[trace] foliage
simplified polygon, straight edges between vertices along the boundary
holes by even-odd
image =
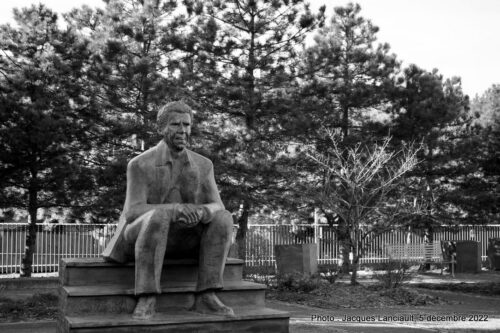
[[[438,139],[440,134],[439,130],[459,119],[465,115],[468,107],[468,97],[462,93],[460,78],[454,77],[450,79],[444,80],[442,75],[439,74],[437,68],[430,72],[424,70],[415,65],[411,65],[404,69],[403,77],[400,78],[402,82],[395,94],[395,102],[392,108],[395,117],[392,132],[395,137],[410,141],[419,141],[424,140],[432,151],[434,142]]]
[[[314,16],[303,1],[231,1],[227,2],[213,1],[204,2],[204,13],[199,18],[191,36],[196,42],[197,50],[190,50],[193,54],[193,70],[184,74],[195,94],[198,103],[212,112],[205,125],[204,133],[205,147],[211,147],[207,153],[222,172],[219,177],[223,197],[230,207],[238,207],[244,200],[248,208],[257,204],[269,203],[269,199],[280,200],[284,181],[283,171],[286,161],[285,156],[279,158],[278,154],[284,150],[281,123],[288,105],[282,103],[286,96],[286,90],[293,78],[293,70],[296,57],[296,48],[304,39],[307,33],[322,21],[322,12]]]
[[[423,148],[419,152],[418,157],[421,162],[411,174],[407,182],[408,190],[417,200],[417,204],[421,206],[422,213],[413,222],[413,226],[429,228],[435,225],[456,221],[462,212],[460,208],[448,194],[462,176],[471,170],[461,157],[467,142],[460,139],[469,136],[468,127],[470,122],[467,113],[469,103],[468,98],[462,91],[460,78],[454,77],[445,81],[436,69],[430,72],[424,70],[415,65],[410,65],[403,73],[402,82],[395,94],[392,109],[393,120],[390,126],[390,130],[397,142],[409,142],[414,141],[421,142]]]
[[[455,292],[466,293],[470,293],[491,296],[496,296],[500,295],[500,284],[497,282],[490,282],[474,283],[463,282],[459,283],[441,283],[437,284],[427,283],[419,283],[414,286],[418,288],[423,288],[433,290],[445,290]]]
[[[471,129],[468,137],[463,139],[465,148],[461,150],[464,157],[471,156],[475,157],[466,159],[469,163],[471,171],[460,185],[459,190],[454,193],[453,198],[460,199],[460,195],[465,195],[461,204],[467,212],[471,220],[480,223],[496,223],[500,215],[500,193],[498,185],[500,178],[500,85],[494,85],[481,96],[476,97],[471,104],[470,114],[472,119]]]
[[[58,298],[56,295],[49,293],[43,293],[41,294],[37,293],[25,300],[12,300],[8,298],[0,298],[0,322],[9,322],[33,320],[56,320],[58,313]]]
[[[345,226],[348,243],[353,254],[353,266],[352,283],[356,284],[356,273],[360,259],[368,247],[369,242],[373,237],[402,223],[410,216],[417,213],[415,207],[407,199],[404,187],[400,186],[404,175],[413,169],[417,164],[416,155],[419,149],[404,146],[397,151],[390,151],[389,145],[390,139],[386,138],[383,142],[370,147],[359,144],[352,148],[340,148],[336,136],[331,132],[326,131],[331,145],[327,154],[312,148],[308,155],[325,172],[325,177],[318,180],[312,185],[322,189],[318,199],[323,207],[339,215]]]
[[[131,157],[156,143],[155,118],[157,107],[172,99],[185,99],[195,110],[194,149],[213,160],[224,202],[231,211],[240,208],[238,239],[241,246],[251,212],[266,208],[256,218],[275,212],[290,219],[315,206],[323,210],[331,220],[349,224],[347,235],[368,247],[372,236],[398,219],[421,228],[443,223],[497,223],[499,215],[499,88],[496,84],[470,104],[458,78],[445,79],[437,70],[428,71],[412,64],[399,73],[399,63],[387,44],[377,44],[378,27],[362,16],[360,6],[353,4],[335,8],[331,21],[324,27],[324,7],[314,14],[303,0],[166,1],[110,0],[104,10],[84,6],[64,15],[66,26],[59,28],[57,15],[42,5],[15,11],[17,26],[2,25],[0,36],[0,208],[28,210],[34,224],[39,208],[65,207],[76,220],[90,211],[95,222],[115,222],[124,199],[126,163]],[[410,141],[423,143],[415,156],[421,162],[405,174],[404,187],[397,185],[377,192],[376,182],[394,171],[393,164],[372,160],[364,145],[373,141],[382,143],[374,151],[397,149]],[[333,147],[338,155],[331,155],[331,138],[317,131],[322,126],[340,130],[342,136]],[[336,173],[302,154],[311,148],[323,163],[343,172]],[[348,210],[346,197],[364,202]],[[305,49],[303,41],[317,31],[313,44]],[[386,120],[374,123],[369,114],[384,115]],[[324,196],[307,196],[322,187]],[[383,172],[371,178],[368,174],[380,167]],[[382,139],[390,134],[394,139],[388,144]],[[35,238],[28,237],[27,246],[31,249]],[[339,202],[326,201],[337,193]],[[366,187],[355,187],[366,181]]]
[[[335,283],[335,282],[339,277],[340,269],[341,268],[336,265],[327,265],[319,265],[318,268],[318,273],[320,276],[331,284]]]
[[[398,288],[402,286],[403,283],[411,279],[411,275],[409,271],[409,265],[404,263],[400,261],[395,261],[391,260],[383,264],[381,268],[384,271],[381,273],[374,273],[374,278],[377,279],[383,288],[388,289]]]
[[[327,309],[364,308],[393,308],[399,305],[418,305],[449,304],[450,302],[442,298],[427,295],[418,290],[407,288],[381,289],[380,286],[368,285],[358,285],[352,286],[341,282],[336,284],[323,283],[319,284],[316,288],[308,292],[300,292],[285,290],[269,289],[266,294],[266,299],[275,299],[291,303],[295,303],[308,306]]]
[[[392,289],[387,289],[381,292],[381,296],[389,297],[395,300],[398,305],[406,305],[419,306],[437,304],[444,302],[437,297],[424,294],[412,289],[402,288],[390,288]]]
[[[154,2],[114,0],[107,2],[104,10],[94,10],[86,6],[72,11],[66,15],[67,22],[82,39],[88,41],[91,60],[89,71],[95,94],[99,99],[99,107],[106,116],[106,122],[102,130],[105,134],[99,143],[99,148],[91,158],[98,178],[99,190],[95,199],[93,213],[96,219],[102,222],[116,222],[123,202],[125,189],[125,173],[127,161],[135,155],[157,143],[160,139],[156,129],[156,115],[158,107],[170,100],[178,99],[183,96],[181,87],[174,74],[182,61],[182,57],[177,46],[180,32],[186,26],[188,18],[179,12],[176,2]]]
[[[394,88],[395,76],[399,65],[394,54],[390,54],[390,48],[387,43],[375,45],[378,29],[371,21],[360,16],[361,8],[358,4],[350,3],[344,7],[335,7],[333,16],[329,25],[321,29],[315,39],[315,44],[307,49],[304,57],[306,76],[306,85],[312,88],[311,92],[316,99],[321,98],[330,101],[325,105],[326,109],[317,111],[322,112],[321,123],[330,128],[341,127],[344,140],[348,139],[350,129],[356,124],[353,120],[361,118],[360,111],[364,108],[379,106],[386,101]]]
[[[87,95],[81,88],[87,86],[85,70],[86,44],[78,39],[71,31],[61,31],[57,25],[57,15],[42,5],[13,11],[18,28],[7,25],[0,26],[0,72],[0,146],[2,150],[0,176],[0,206],[26,209],[30,216],[30,228],[26,243],[26,251],[23,261],[23,275],[31,275],[31,260],[36,235],[35,229],[37,210],[41,207],[75,207],[87,204],[85,199],[91,195],[93,181],[86,158],[92,147],[96,125],[100,118],[93,95]]]
[[[267,286],[273,286],[276,284],[275,273],[276,270],[274,266],[260,266],[254,267],[248,268],[250,267],[245,266],[243,273],[245,280],[249,280],[257,283],[261,283]]]
[[[277,290],[286,290],[290,291],[307,293],[313,290],[317,289],[322,285],[326,283],[326,281],[322,279],[320,275],[312,275],[297,273],[291,274],[282,274],[277,277]]]
[[[240,247],[240,255],[244,257],[243,242],[250,210],[254,207],[265,204],[271,206],[286,205],[288,197],[285,193],[291,191],[290,160],[286,153],[288,143],[283,122],[292,105],[288,91],[293,89],[298,47],[303,43],[307,33],[322,23],[324,7],[314,15],[304,1],[253,1],[189,1],[194,13],[199,12],[195,25],[190,27],[191,32],[183,38],[184,51],[191,54],[189,65],[181,69],[180,77],[190,89],[199,109],[204,110],[204,122],[201,128],[203,140],[197,142],[201,152],[212,159],[218,170],[217,180],[223,200],[230,210],[242,209],[238,222],[240,226],[237,236]]]

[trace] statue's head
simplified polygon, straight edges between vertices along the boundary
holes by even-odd
[[[192,110],[188,105],[181,101],[173,101],[175,102],[170,102],[160,108],[157,117],[157,125],[158,131],[163,137],[168,146],[175,151],[182,151],[187,146],[191,132],[193,114]]]

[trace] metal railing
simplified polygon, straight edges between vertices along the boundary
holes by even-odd
[[[314,243],[318,243],[318,264],[338,264],[341,259],[340,246],[336,226],[331,227],[327,225],[301,224],[303,225],[251,225],[248,230],[246,240],[246,266],[275,266],[274,245]],[[482,260],[487,259],[488,238],[500,238],[500,225],[462,225],[460,226],[443,226],[433,229],[433,241],[438,242],[442,240],[456,241],[461,240],[475,240],[481,242]],[[415,230],[410,232],[402,229],[395,229],[367,240],[367,252],[361,260],[361,264],[383,262],[389,259],[386,249],[386,244],[424,243],[423,229]]]
[[[116,225],[102,224],[37,224],[36,245],[33,257],[33,272],[40,273],[57,272],[60,258],[68,257],[99,257],[116,229]],[[21,262],[26,244],[26,237],[28,230],[28,224],[12,223],[0,223],[0,274],[5,274],[18,273],[20,270]]]
[[[116,225],[110,224],[38,224],[37,229],[36,249],[33,258],[33,271],[37,273],[57,272],[60,258],[71,257],[99,257],[116,229]],[[286,244],[318,243],[318,264],[337,264],[341,258],[340,248],[336,228],[325,225],[249,225],[246,238],[246,266],[275,266],[274,246]],[[0,223],[0,274],[6,274],[19,273],[24,252],[28,223]],[[500,238],[500,225],[468,225],[452,227],[444,226],[433,230],[433,241],[448,240],[478,240],[481,245],[483,259],[485,259],[489,238]],[[411,232],[404,230],[395,230],[378,236],[370,240],[371,245],[361,262],[366,263],[376,263],[388,260],[385,244],[423,243],[423,230]]]

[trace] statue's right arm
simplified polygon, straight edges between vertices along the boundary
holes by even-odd
[[[124,207],[124,211],[127,223],[131,223],[137,218],[149,211],[156,209],[174,209],[175,204],[147,204],[148,186],[148,178],[144,171],[135,160],[129,162],[127,169],[127,183],[126,198]]]

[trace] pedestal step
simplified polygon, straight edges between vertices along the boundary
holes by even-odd
[[[121,285],[128,286],[134,289],[135,273],[135,267],[134,263],[120,264],[107,262],[100,258],[73,258],[69,259],[62,259],[60,263],[60,272],[59,274],[62,285],[67,286]],[[197,281],[197,275],[198,265],[197,260],[183,259],[181,260],[166,260],[163,267],[161,279],[162,287],[169,287],[174,286],[179,282],[193,282]],[[238,281],[242,279],[242,273],[243,261],[238,259],[228,258],[226,264],[224,272],[224,283],[227,281]]]
[[[134,294],[134,289],[125,286],[113,285],[107,286],[62,286],[60,293],[61,307],[65,315],[70,315],[106,313],[113,313],[117,314],[124,313],[131,314],[136,304],[137,299]],[[265,307],[265,286],[260,284],[244,281],[231,281],[224,284],[224,289],[217,292],[216,294],[223,303],[231,307]],[[168,311],[174,308],[179,309],[188,309],[193,305],[194,299],[194,293],[196,289],[196,283],[192,282],[186,282],[182,284],[178,282],[176,287],[167,287],[162,289],[162,294],[157,297],[157,312],[163,312]]]
[[[58,323],[58,332],[65,333],[71,332],[86,333],[140,333],[167,332],[174,333],[209,332],[288,333],[289,314],[265,308],[265,285],[242,281],[243,260],[228,258],[224,270],[224,289],[216,292],[220,300],[235,311],[235,317],[228,317],[199,314],[188,310],[194,302],[198,273],[198,264],[196,260],[165,260],[161,278],[162,293],[157,296],[156,313],[152,319],[143,321],[132,319],[132,313],[138,300],[134,294],[135,276],[135,268],[134,263],[125,264],[109,263],[100,258],[76,258],[60,260],[60,304],[61,314]]]
[[[243,332],[254,333],[260,332],[279,333],[288,333],[288,328],[289,315],[286,313],[266,308],[247,310],[235,309],[235,317],[228,317],[209,315],[204,315],[188,311],[179,311],[167,313],[157,313],[152,319],[144,321],[135,320],[128,314],[121,314],[99,315],[79,317],[77,316],[68,316],[59,322],[58,332],[87,333],[150,333],[154,332],[171,333],[214,332],[223,333]]]

